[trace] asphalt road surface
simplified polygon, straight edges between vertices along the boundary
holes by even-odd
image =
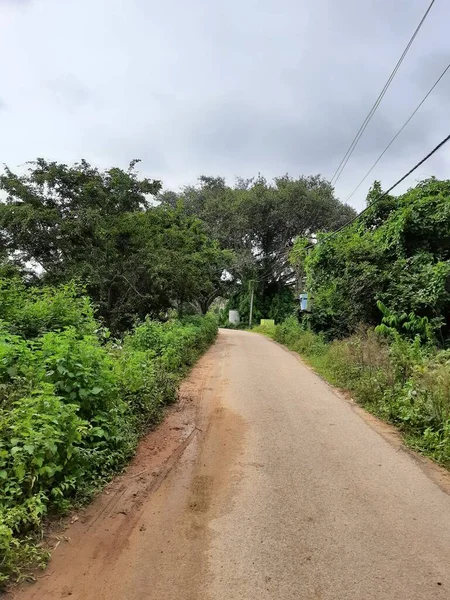
[[[340,396],[288,351],[257,334],[222,330],[217,341],[194,370],[184,388],[184,398],[159,431],[149,435],[130,470],[72,525],[57,550],[45,576],[32,586],[18,591],[19,600],[69,597],[73,600],[370,600],[421,600],[450,598],[450,500],[447,477],[438,468],[406,451],[390,431]]]

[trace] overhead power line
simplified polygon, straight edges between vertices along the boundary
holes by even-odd
[[[390,192],[402,182],[425,162],[436,152],[450,140],[450,135],[449,135],[443,140],[419,162],[389,188],[389,189],[384,192],[368,206],[357,215],[324,238],[323,238],[315,244],[309,244],[306,249],[312,248],[323,242],[328,240],[353,223],[369,210],[370,210],[375,203],[377,203],[387,196]]]
[[[336,170],[331,179],[331,183],[336,184],[346,165],[357,145],[366,128],[376,111],[392,81],[401,65],[413,42],[431,9],[435,1],[436,0],[432,0],[429,6],[413,34],[401,56],[380,93],[377,99],[367,115]]]
[[[441,80],[450,68],[450,63],[441,74],[439,77],[422,100],[402,126],[397,132],[383,151],[378,157],[371,167],[346,200],[347,203],[360,187],[390,147],[393,143],[406,127],[418,111]]]

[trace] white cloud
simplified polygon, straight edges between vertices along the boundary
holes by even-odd
[[[193,182],[201,173],[225,175],[231,182],[235,175],[252,176],[259,171],[270,177],[289,171],[292,175],[320,172],[330,177],[426,9],[423,0],[380,0],[372,4],[351,0],[230,0],[221,2],[170,0],[164,3],[153,0],[21,0],[0,0],[0,47],[2,82],[0,93],[1,160],[13,166],[40,156],[67,162],[85,158],[103,167],[115,165],[126,166],[132,158],[142,158],[141,169],[171,187]],[[450,39],[447,33],[450,5],[436,2],[377,113],[336,187],[339,195],[344,200],[443,69],[450,55]],[[403,174],[447,134],[450,123],[448,107],[449,75],[373,172],[386,186]],[[448,176],[449,151],[442,152],[418,173]],[[364,187],[351,201],[360,209],[365,194]]]

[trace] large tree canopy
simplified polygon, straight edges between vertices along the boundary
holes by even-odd
[[[100,313],[111,328],[120,330],[128,326],[135,317],[155,316],[173,306],[181,309],[186,303],[196,302],[203,308],[221,285],[221,275],[230,258],[207,233],[200,220],[187,215],[180,209],[156,205],[151,199],[160,189],[161,182],[138,178],[134,169],[136,161],[132,162],[128,171],[113,169],[101,172],[84,161],[71,167],[38,159],[25,175],[19,176],[8,169],[0,178],[0,188],[7,193],[6,203],[0,204],[0,227],[3,252],[27,262],[32,261],[42,268],[41,280],[51,283],[60,283],[74,279],[83,283],[98,306]]]
[[[223,178],[201,177],[197,186],[186,187],[180,194],[166,192],[158,196],[163,205],[180,206],[187,215],[199,217],[205,222],[208,232],[220,243],[221,247],[231,249],[235,258],[229,269],[233,280],[239,284],[238,293],[240,307],[245,316],[247,301],[240,301],[247,293],[247,281],[255,281],[258,291],[255,307],[255,316],[280,316],[278,309],[283,306],[290,311],[292,306],[285,293],[293,279],[293,271],[287,257],[295,237],[335,229],[355,215],[355,211],[335,198],[332,186],[320,176],[311,176],[294,179],[286,175],[269,183],[262,177],[250,180],[238,180],[234,187],[227,186]]]
[[[42,281],[54,284],[75,280],[80,281],[96,303],[100,314],[111,329],[119,331],[129,326],[136,317],[159,316],[173,306],[181,310],[193,305],[204,313],[217,295],[230,297],[231,306],[239,306],[244,319],[248,308],[249,287],[255,288],[254,317],[273,317],[280,320],[292,310],[294,270],[287,257],[296,236],[310,236],[337,228],[354,216],[355,211],[335,198],[332,186],[320,176],[292,178],[287,175],[277,178],[271,183],[262,177],[249,180],[238,180],[232,188],[220,177],[201,177],[198,185],[184,188],[181,193],[161,192],[160,181],[138,178],[135,160],[126,171],[117,168],[101,171],[84,161],[72,166],[37,159],[24,174],[19,175],[6,168],[0,179],[0,189],[6,192],[6,200],[0,204],[0,239],[2,255],[24,265],[37,264]]]

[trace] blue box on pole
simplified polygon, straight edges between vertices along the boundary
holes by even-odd
[[[300,305],[300,310],[303,311],[307,311],[308,309],[308,295],[307,293],[303,293],[299,295]]]

